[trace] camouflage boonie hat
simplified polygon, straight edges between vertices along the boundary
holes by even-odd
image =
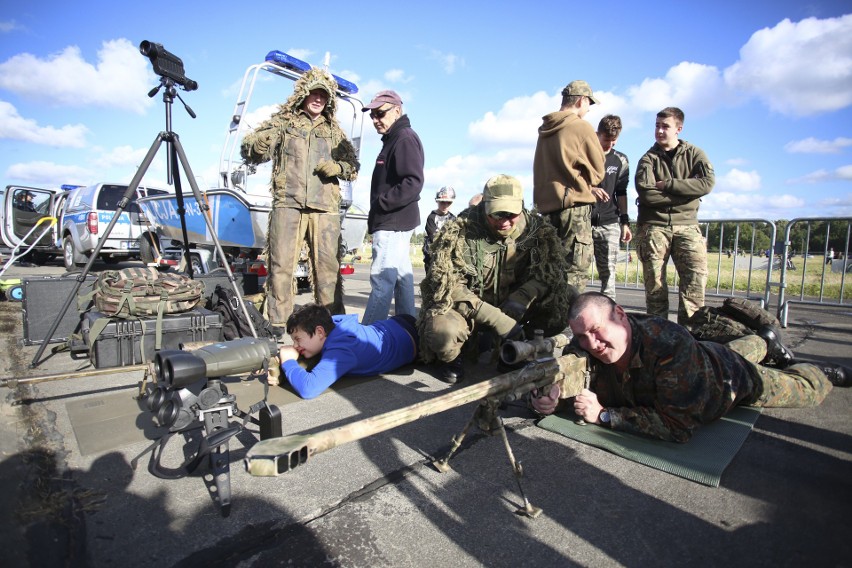
[[[499,212],[506,212],[514,214],[520,214],[523,208],[523,189],[519,180],[511,176],[500,174],[489,179],[486,183],[483,192],[483,200],[485,204],[485,212],[489,215]]]
[[[585,96],[589,98],[592,104],[599,104],[599,100],[593,96],[592,90],[590,86],[586,81],[580,80],[576,80],[571,82],[563,89],[561,94],[564,96]]]

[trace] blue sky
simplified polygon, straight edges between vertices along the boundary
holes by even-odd
[[[176,100],[173,110],[173,130],[179,134],[200,187],[219,186],[220,158],[244,73],[271,50],[283,50],[319,67],[328,53],[330,71],[356,83],[363,101],[385,87],[397,90],[426,151],[426,182],[421,201],[422,221],[434,206],[434,193],[443,185],[455,186],[458,196],[455,212],[493,175],[505,173],[520,177],[531,203],[533,152],[541,116],[558,109],[562,86],[575,79],[587,79],[601,102],[585,117],[595,126],[604,113],[619,114],[626,125],[616,147],[627,154],[632,168],[653,142],[654,114],[666,105],[680,106],[687,116],[681,137],[703,148],[716,168],[717,185],[701,204],[701,218],[785,218],[852,215],[852,5],[839,1],[609,2],[605,3],[444,1],[380,4],[275,2],[262,9],[259,3],[151,1],[141,2],[5,2],[0,9],[0,182],[48,187],[104,181],[129,182],[157,134],[165,128],[163,96],[147,97],[159,81],[138,47],[142,40],[157,42],[183,59],[187,76],[200,84],[196,92],[178,92],[199,116],[193,121]],[[292,91],[292,82],[263,73],[254,93],[245,122],[255,125]],[[371,124],[364,124],[360,177],[354,188],[355,202],[367,206],[372,166],[381,143]],[[161,151],[144,182],[160,186],[165,178],[165,151]],[[262,194],[269,177],[262,171],[249,188]],[[631,218],[636,218],[631,183]],[[349,124],[353,111],[340,118]]]

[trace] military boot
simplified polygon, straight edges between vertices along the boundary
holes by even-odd
[[[757,335],[766,341],[767,347],[767,359],[771,359],[774,364],[772,366],[782,369],[794,363],[794,355],[781,341],[777,329],[769,325],[762,327],[757,331]]]
[[[841,365],[820,363],[818,366],[832,384],[837,387],[848,387],[852,386],[852,369]]]
[[[443,381],[449,384],[454,384],[463,380],[464,376],[464,370],[461,354],[457,358],[450,362],[441,364],[438,378]]]

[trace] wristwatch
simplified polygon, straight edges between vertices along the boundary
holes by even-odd
[[[604,409],[599,415],[599,420],[604,424],[609,424],[610,422],[610,414],[608,410]]]

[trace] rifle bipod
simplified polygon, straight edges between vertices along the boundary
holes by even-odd
[[[450,468],[448,462],[459,448],[471,427],[476,424],[484,433],[492,434],[496,431],[500,436],[504,444],[523,503],[523,507],[516,510],[514,513],[532,518],[538,517],[543,512],[541,508],[533,506],[529,501],[524,491],[521,480],[523,476],[523,468],[521,462],[516,460],[510,445],[502,418],[497,412],[501,402],[498,398],[488,398],[481,401],[471,418],[460,433],[452,438],[451,448],[445,457],[431,463],[439,472],[446,473]]]

